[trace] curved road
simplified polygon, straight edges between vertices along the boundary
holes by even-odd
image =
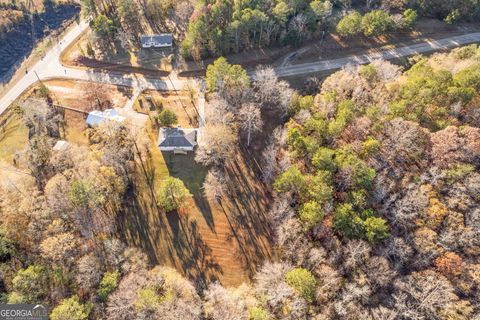
[[[45,80],[55,78],[62,78],[92,81],[102,83],[129,86],[139,90],[150,89],[165,90],[182,89],[188,80],[173,80],[151,79],[133,74],[120,75],[112,73],[64,67],[60,62],[60,55],[89,25],[83,21],[66,33],[60,42],[54,48],[50,49],[43,59],[34,65],[32,69],[7,92],[0,99],[0,114],[29,87],[40,79]],[[388,60],[423,53],[451,48],[480,41],[480,32],[477,32],[438,40],[426,41],[413,45],[381,51],[371,54],[356,55],[332,60],[322,60],[314,62],[280,67],[275,69],[278,76],[283,77],[294,76],[337,69],[349,64],[365,64],[375,60],[382,59]]]
[[[56,78],[61,78],[92,81],[102,83],[129,86],[135,88],[165,90],[173,90],[175,85],[175,89],[181,89],[186,82],[182,80],[173,80],[150,79],[138,76],[134,74],[127,74],[123,75],[105,72],[65,67],[60,63],[60,53],[64,50],[85,30],[89,27],[87,22],[83,21],[69,30],[64,36],[58,44],[51,48],[42,60],[37,62],[13,87],[0,98],[0,114],[2,114],[14,100],[18,98],[21,94],[39,79],[44,80]]]

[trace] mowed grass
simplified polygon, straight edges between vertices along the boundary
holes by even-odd
[[[120,232],[128,244],[143,248],[150,256],[152,263],[173,266],[202,288],[216,280],[227,286],[235,286],[248,281],[258,266],[266,259],[271,259],[273,255],[269,222],[265,216],[268,205],[268,196],[239,151],[237,159],[225,166],[225,174],[229,176],[228,192],[218,204],[215,200],[209,200],[204,196],[203,185],[208,169],[194,162],[194,154],[180,155],[160,151],[155,145],[155,140],[151,139],[151,159],[144,159],[137,169],[135,185],[136,189],[132,191],[128,207],[119,219]],[[156,204],[156,191],[164,179],[170,175],[181,179],[192,195],[183,208],[175,212],[165,213]]]

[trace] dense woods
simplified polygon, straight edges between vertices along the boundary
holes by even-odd
[[[52,151],[53,142],[63,134],[63,117],[44,98],[27,100],[19,109],[29,130],[29,145],[20,161],[25,161],[29,171],[11,188],[2,188],[0,195],[0,278],[1,302],[16,303],[46,302],[53,307],[52,319],[290,319],[475,319],[479,318],[480,262],[480,177],[478,170],[480,163],[480,49],[472,45],[428,58],[416,56],[406,70],[385,61],[377,61],[367,66],[349,66],[328,77],[315,96],[302,96],[276,77],[271,67],[258,68],[250,79],[244,69],[221,58],[208,67],[206,80],[209,104],[204,144],[197,151],[196,160],[210,168],[203,187],[208,198],[217,199],[224,194],[226,176],[222,175],[222,164],[233,156],[237,144],[258,154],[263,179],[272,190],[273,200],[269,214],[280,253],[275,261],[265,261],[251,281],[236,288],[226,288],[215,282],[204,288],[184,278],[175,269],[152,265],[146,254],[139,249],[126,246],[116,235],[116,221],[135,182],[132,173],[136,157],[149,157],[144,137],[128,125],[105,125],[88,131],[89,147],[72,146],[62,151]],[[159,205],[167,212],[178,208],[189,194],[181,180],[172,178],[164,181],[158,192]]]
[[[81,0],[84,16],[90,17],[92,26],[101,41],[117,41],[125,47],[135,46],[137,35],[151,31],[158,32],[173,32],[183,58],[199,60],[211,56],[216,57],[255,48],[262,48],[272,46],[298,45],[309,39],[320,39],[328,32],[336,31],[343,37],[359,36],[373,37],[394,32],[405,32],[412,29],[418,16],[436,18],[450,24],[463,21],[474,21],[480,17],[480,9],[476,0],[463,0],[459,2],[440,0],[318,0],[241,1],[237,2],[228,0],[214,1],[199,0],[195,1],[182,0],[177,2],[152,0],[139,2],[132,0],[103,1]]]

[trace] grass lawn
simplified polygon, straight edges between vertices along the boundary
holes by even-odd
[[[265,213],[268,208],[268,197],[263,186],[259,183],[241,155],[225,167],[225,172],[229,177],[229,196],[225,195],[220,203],[206,199],[203,193],[202,186],[208,170],[194,161],[194,154],[182,155],[174,155],[166,152],[162,153],[155,145],[154,134],[151,134],[151,160],[143,159],[143,167],[139,164],[135,182],[136,190],[132,190],[127,210],[119,218],[120,233],[128,244],[142,247],[148,253],[153,263],[168,265],[176,268],[200,286],[204,286],[216,280],[227,286],[236,286],[249,280],[257,266],[264,260],[273,256],[269,223],[265,217]],[[165,213],[156,205],[155,190],[169,174],[182,180],[193,196],[182,209],[175,212]],[[152,181],[150,189],[148,181]]]

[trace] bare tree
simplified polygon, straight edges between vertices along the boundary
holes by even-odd
[[[204,165],[221,165],[226,161],[234,157],[234,152],[237,142],[237,136],[233,129],[224,125],[207,125],[204,129],[202,140],[196,153],[195,160]]]
[[[216,95],[208,101],[208,108],[206,108],[206,121],[211,124],[219,124],[227,126],[233,126],[235,119],[234,113],[238,110],[232,110],[232,107],[228,105],[227,101],[220,97]]]
[[[219,202],[223,195],[226,190],[226,180],[222,173],[218,170],[209,170],[204,183],[203,188],[208,199],[214,199]]]
[[[277,108],[283,116],[287,112],[293,92],[288,83],[284,81],[279,81],[277,75],[272,67],[262,67],[257,68],[253,76],[253,84],[255,91],[255,96],[262,108],[270,109]]]
[[[240,127],[247,132],[247,146],[250,146],[251,138],[252,133],[262,130],[263,122],[261,116],[260,108],[256,105],[252,104],[248,104],[241,108],[239,114],[240,123]]]
[[[420,272],[416,272],[402,279],[396,280],[395,285],[398,291],[393,295],[396,307],[401,317],[416,320],[437,318],[439,311],[450,302],[458,299],[454,292],[454,289],[447,279],[440,274],[430,270]]]
[[[103,110],[111,107],[112,101],[111,95],[108,90],[106,90],[105,86],[94,82],[89,81],[82,85],[82,89],[85,93],[85,98],[89,105],[91,110]]]

